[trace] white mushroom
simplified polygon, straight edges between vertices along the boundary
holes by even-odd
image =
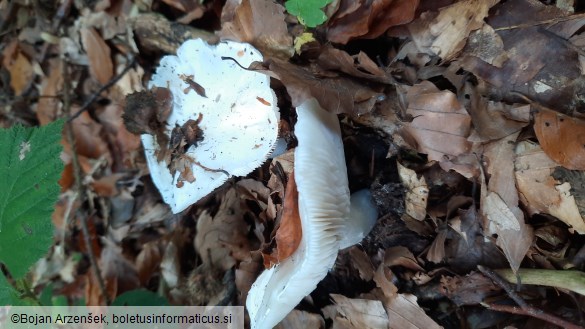
[[[311,293],[334,265],[342,240],[345,247],[360,241],[369,230],[377,217],[377,211],[351,211],[358,216],[365,216],[367,224],[347,225],[350,219],[350,198],[343,146],[337,116],[322,109],[314,97],[297,107],[298,120],[294,130],[299,144],[295,150],[294,174],[297,185],[299,210],[302,228],[302,238],[297,250],[287,259],[265,271],[258,277],[249,292],[246,303],[253,329],[273,328],[306,296]],[[357,202],[356,204],[369,206],[367,202]],[[344,233],[351,236],[344,238]]]
[[[194,182],[185,181],[178,183],[180,172],[171,175],[168,163],[157,160],[157,153],[161,148],[154,136],[147,134],[142,135],[147,160],[153,181],[174,213],[180,212],[221,185],[231,176],[244,176],[263,163],[273,148],[277,138],[279,116],[276,97],[270,86],[269,77],[263,74],[242,69],[232,60],[226,60],[221,57],[231,57],[244,67],[255,61],[262,61],[262,55],[249,44],[227,41],[221,42],[217,45],[210,45],[199,39],[186,41],[178,50],[176,56],[165,56],[149,84],[149,88],[156,87],[169,88],[173,96],[173,109],[167,121],[167,135],[170,140],[173,127],[180,126],[191,120],[195,120],[203,133],[203,139],[195,145],[190,146],[185,154]]]

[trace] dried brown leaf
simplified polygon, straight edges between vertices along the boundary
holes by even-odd
[[[402,266],[409,269],[416,271],[425,271],[418,263],[414,255],[406,247],[398,246],[386,249],[384,255],[384,265],[389,267],[396,266]]]
[[[539,108],[534,118],[534,129],[539,142],[542,148],[547,155],[556,162],[568,169],[575,170],[585,170],[585,120],[575,118],[543,108]]]
[[[554,216],[567,224],[580,234],[585,234],[585,221],[579,212],[574,196],[571,193],[571,186],[568,182],[561,184],[551,176],[557,164],[549,158],[539,146],[526,142],[522,142],[517,147],[515,151],[517,155],[515,163],[515,176],[522,203],[527,209],[529,214],[544,213]]]
[[[219,33],[220,37],[237,41],[250,43],[260,50],[265,55],[286,58],[291,57],[294,53],[292,36],[288,32],[285,20],[285,10],[283,6],[272,1],[260,0],[239,0],[241,1],[234,11],[233,15],[225,14],[222,13],[222,29]],[[240,1],[228,1],[232,3],[223,10],[230,10]]]
[[[532,227],[524,223],[524,214],[518,206],[518,195],[515,184],[514,175],[514,143],[519,133],[517,133],[491,143],[486,148],[485,155],[489,160],[486,172],[491,175],[489,184],[482,183],[481,194],[481,212],[487,221],[484,225],[485,234],[497,234],[497,244],[504,252],[513,270],[517,272],[521,262],[532,243],[534,237]]]
[[[216,214],[212,217],[207,211],[203,211],[197,221],[197,233],[194,240],[195,248],[203,261],[215,268],[221,269],[225,271],[235,265],[236,261],[246,260],[249,256],[249,241],[247,237],[248,229],[248,225],[244,220],[243,215],[247,209],[234,188],[229,188],[222,197],[220,207]]]
[[[97,31],[93,28],[81,28],[80,30],[81,40],[84,48],[88,56],[90,73],[94,79],[95,79],[102,85],[106,84],[113,77],[113,64],[111,56],[111,50]]]
[[[437,329],[441,328],[435,321],[431,319],[417,303],[414,295],[397,293],[398,289],[390,280],[392,274],[389,270],[385,270],[383,265],[379,267],[374,276],[374,280],[383,293],[379,297],[383,303],[388,316],[389,324],[388,328],[397,329]]]
[[[398,171],[402,183],[406,189],[405,204],[407,214],[412,217],[420,221],[424,220],[426,216],[426,212],[429,190],[425,180],[424,176],[418,177],[416,172],[397,163]]]
[[[295,65],[289,62],[277,59],[271,59],[262,64],[256,63],[252,63],[251,67],[265,69],[262,65],[267,66],[271,74],[280,80],[286,88],[288,93],[291,97],[292,105],[296,107],[303,103],[306,100],[314,97],[325,110],[336,114],[343,113],[358,115],[370,112],[378,100],[383,94],[377,90],[381,90],[380,86],[371,87],[354,79],[333,74],[325,77],[323,71],[317,67],[313,66],[303,66]]]
[[[279,226],[276,232],[275,238],[276,242],[276,249],[269,255],[263,254],[265,267],[269,268],[278,263],[284,260],[294,253],[299,246],[302,236],[302,230],[298,205],[298,192],[293,173],[288,178],[288,183],[286,187],[285,200],[284,198],[283,210]]]
[[[440,92],[431,82],[425,81],[409,88],[407,93],[408,105],[407,114],[413,118],[411,122],[404,124],[403,132],[416,141],[416,148],[419,152],[428,154],[429,160],[438,161],[444,170],[453,169],[470,178],[473,174],[469,163],[459,163],[456,157],[464,155],[471,149],[471,143],[467,140],[471,127],[471,118],[452,92],[446,90]]]
[[[331,296],[336,305],[338,316],[332,320],[341,322],[345,324],[346,328],[370,328],[374,329],[377,328],[384,329],[388,328],[389,320],[383,305],[381,301],[362,299],[351,299],[341,295],[335,294],[331,294]]]
[[[18,40],[15,39],[7,45],[2,53],[2,65],[10,74],[10,85],[16,96],[20,96],[31,83],[33,81],[34,73],[32,64],[19,48]]]
[[[463,277],[458,276],[452,277],[446,276],[442,276],[440,282],[440,292],[453,301],[457,306],[470,305],[474,305],[482,303],[486,297],[489,297],[499,293],[502,289],[498,286],[490,279],[477,272],[473,272]]]
[[[471,31],[479,29],[484,25],[484,19],[488,14],[488,10],[500,0],[474,1],[476,0],[464,0],[440,9],[438,13],[423,13],[418,19],[407,25],[412,38],[415,42],[419,50],[430,55],[437,55],[445,61],[451,60],[462,50]]]
[[[419,1],[401,0],[365,0],[359,1],[345,0],[341,0],[338,11],[328,21],[327,37],[331,42],[344,44],[353,39],[373,39],[378,37],[391,27],[398,25],[405,24],[411,21],[414,17]]]
[[[288,314],[274,329],[295,329],[299,328],[314,329],[320,329],[325,328],[325,322],[322,316],[318,314],[311,313],[295,309]]]

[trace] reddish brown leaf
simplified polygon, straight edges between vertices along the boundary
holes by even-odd
[[[113,77],[113,63],[111,57],[111,52],[109,47],[97,31],[93,28],[82,28],[80,31],[82,43],[88,56],[90,73],[100,84],[105,84]]]
[[[354,79],[341,76],[335,73],[322,72],[323,70],[315,66],[303,66],[295,65],[289,62],[277,59],[270,59],[263,64],[257,63],[253,63],[251,67],[260,71],[266,69],[267,66],[270,71],[267,73],[276,77],[284,84],[291,99],[293,106],[298,106],[308,99],[314,97],[325,110],[334,113],[344,113],[357,115],[369,112],[382,95],[381,90],[382,86],[369,86]]]
[[[543,108],[540,108],[535,115],[534,122],[534,129],[539,142],[542,148],[547,155],[556,162],[568,169],[575,170],[585,170],[585,120],[575,118]]]
[[[414,17],[415,11],[419,2],[418,0],[363,0],[359,1],[347,0],[340,1],[338,11],[329,19],[327,33],[327,37],[331,42],[344,44],[353,39],[371,39],[376,38],[381,35],[392,26],[400,25],[410,22]]]
[[[280,225],[275,235],[276,243],[276,249],[269,255],[264,255],[264,265],[267,268],[284,260],[290,256],[297,249],[302,237],[302,230],[298,206],[298,193],[293,173],[288,177],[288,182],[286,189],[282,215],[280,221]]]

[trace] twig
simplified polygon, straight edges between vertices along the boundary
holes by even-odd
[[[105,287],[105,284],[100,272],[97,261],[93,252],[93,248],[90,240],[87,220],[87,216],[80,216],[81,220],[80,221],[88,256],[92,270],[97,279],[100,290],[108,305],[111,303]],[[75,138],[73,132],[73,125],[71,119],[68,119],[66,125],[66,136],[71,148],[74,177],[75,179],[75,187],[81,197],[85,194],[81,192],[83,189],[81,169],[77,153],[75,150]],[[64,62],[63,67],[64,85],[63,106],[65,113],[70,113],[71,108],[70,89],[69,79],[67,79],[68,73],[68,67],[67,62]]]
[[[556,316],[545,312],[529,305],[513,290],[512,286],[494,271],[483,266],[479,265],[478,270],[483,274],[488,277],[505,290],[510,298],[516,302],[519,307],[506,305],[482,303],[482,305],[489,309],[496,311],[528,316],[534,317],[561,327],[571,329],[583,329],[583,327],[574,324]]]
[[[92,94],[92,95],[81,107],[76,113],[70,116],[68,120],[69,122],[75,119],[84,112],[87,111],[90,105],[97,100],[101,93],[105,91],[111,87],[116,83],[133,67],[136,62],[136,56],[130,62],[124,69],[124,70],[112,78],[109,82],[102,86],[99,90]]]
[[[521,308],[526,308],[530,307],[513,289],[509,283],[492,270],[478,264],[478,270],[493,281],[498,285],[504,289],[511,299],[512,298]]]
[[[583,327],[572,323],[550,314],[548,314],[542,311],[532,307],[529,307],[528,309],[515,306],[504,305],[494,304],[487,304],[483,303],[482,305],[491,310],[508,313],[533,317],[550,323],[561,327],[567,329],[583,329]]]
[[[570,20],[577,19],[585,17],[585,13],[579,13],[581,14],[576,14],[564,17],[560,17],[534,22],[509,26],[497,28],[493,29],[496,31],[510,30],[515,29],[530,27],[541,25],[556,23],[562,22]]]

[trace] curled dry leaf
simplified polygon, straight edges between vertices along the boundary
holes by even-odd
[[[269,268],[273,265],[289,257],[298,247],[302,237],[302,230],[299,212],[298,197],[298,192],[293,173],[289,177],[285,195],[283,210],[278,229],[277,229],[275,237],[276,241],[276,248],[270,255],[263,254],[265,267]]]
[[[408,23],[414,18],[416,7],[417,9],[420,0],[362,0],[358,1],[350,0],[341,0],[337,12],[328,20],[327,37],[330,42],[345,44],[352,39],[373,39],[378,37],[391,27]]]
[[[484,19],[488,14],[488,10],[500,0],[488,0],[484,1],[464,0],[440,9],[438,14],[430,12],[423,13],[418,19],[407,25],[410,32],[411,36],[419,50],[424,53],[438,56],[445,61],[451,60],[462,50],[471,31],[479,29],[484,25]]]
[[[552,215],[564,222],[580,234],[585,234],[585,221],[580,214],[574,198],[571,194],[571,185],[567,182],[560,184],[551,176],[557,164],[551,159],[547,155],[539,146],[528,142],[522,142],[516,147],[515,176],[521,200],[531,215],[537,213],[544,213]]]
[[[543,108],[539,108],[534,118],[534,129],[539,142],[545,153],[553,160],[568,169],[575,170],[585,170],[585,120],[575,118]]]
[[[402,183],[406,189],[405,203],[406,209],[406,213],[410,216],[420,221],[424,220],[426,216],[426,210],[428,199],[429,190],[426,182],[424,176],[418,177],[416,172],[397,163],[398,170]]]

